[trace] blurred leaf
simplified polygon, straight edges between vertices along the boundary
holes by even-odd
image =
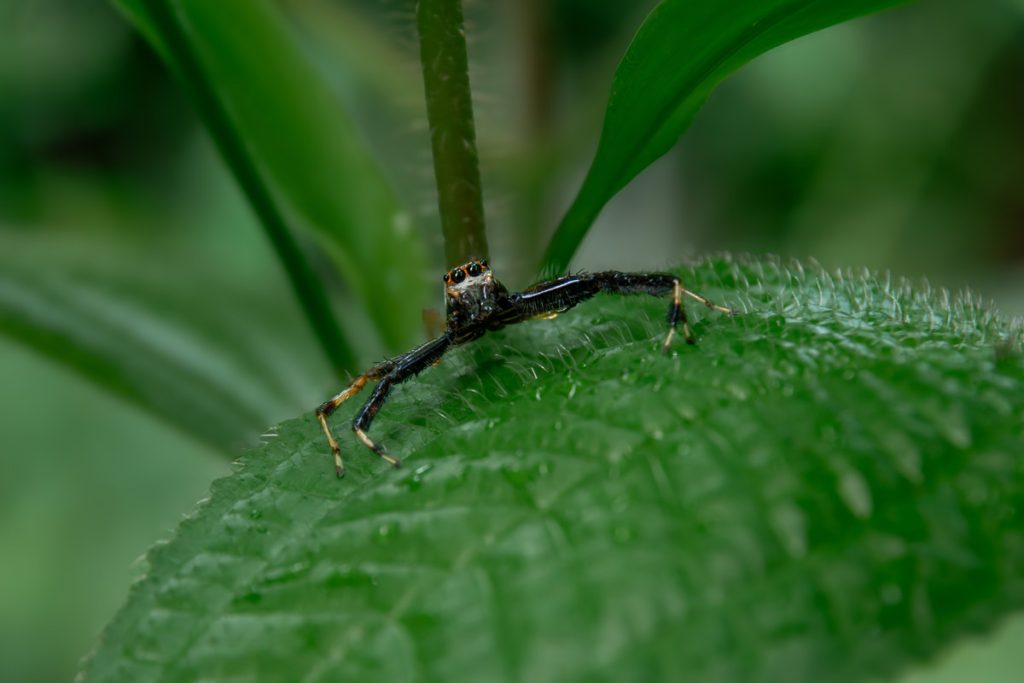
[[[310,42],[310,48],[325,52],[320,58],[333,66],[332,71],[321,73],[324,79],[332,82],[354,107],[363,107],[366,99],[371,101],[378,116],[400,118],[394,110],[404,108],[412,101],[421,121],[423,102],[422,92],[423,85],[419,66],[413,55],[414,50],[403,51],[396,36],[381,27],[371,12],[362,11],[351,3],[341,3],[330,0],[285,0],[282,4],[297,27],[299,36]],[[360,120],[361,125],[372,123]]]
[[[795,134],[781,144],[791,150],[801,144],[796,131],[823,130],[821,138],[803,143],[814,150],[816,158],[798,161],[807,169],[804,182],[789,180],[796,194],[766,186],[765,177],[787,178],[793,172],[766,164],[767,154],[756,155],[764,166],[756,183],[755,197],[782,195],[783,213],[775,217],[786,241],[825,263],[864,263],[939,276],[968,277],[975,286],[981,286],[983,273],[1015,252],[1003,236],[1020,233],[1013,206],[1022,204],[1017,179],[1024,176],[1024,153],[1006,155],[1006,149],[1024,149],[1024,130],[1017,123],[1024,109],[1004,115],[1007,92],[1003,84],[1008,55],[1021,53],[1022,23],[1006,3],[961,4],[953,0],[940,0],[896,16],[852,57],[857,70],[843,86],[834,111],[823,129],[806,120],[791,123]],[[722,204],[749,205],[755,202],[739,188],[728,188]],[[732,227],[735,217],[723,215],[721,219]],[[793,55],[803,63],[814,55]],[[975,175],[975,168],[993,169]]]
[[[365,137],[390,185],[401,190],[401,203],[413,215],[417,230],[424,235],[441,235],[436,186],[431,169],[431,140],[424,128],[424,85],[412,23],[415,12],[392,14],[378,3],[367,5],[331,0],[285,0],[281,5],[318,74],[332,89]],[[411,23],[404,29],[391,24],[404,18]]]
[[[259,171],[267,173],[291,209],[298,213],[340,270],[348,287],[358,296],[388,345],[399,349],[418,337],[424,258],[421,240],[370,156],[344,108],[337,103],[286,30],[278,8],[265,0],[226,0],[214,3],[198,0],[180,0],[173,5],[175,19],[212,90],[248,150],[258,161]],[[178,73],[183,73],[145,0],[115,0]]]
[[[602,208],[625,185],[675,144],[715,86],[739,67],[759,55],[790,40],[858,16],[898,4],[905,0],[739,0],[725,4],[712,0],[663,0],[647,17],[619,65],[612,83],[605,121],[595,158],[577,195],[552,238],[541,265],[541,276],[546,277],[563,272]]]
[[[40,245],[17,239],[9,232],[0,256],[0,331],[195,437],[231,456],[271,424],[304,405],[311,405],[323,391],[327,368],[307,346],[282,337],[274,326],[298,324],[286,306],[278,306],[263,293],[251,298],[233,291],[227,282],[214,286],[215,275],[204,273],[196,263],[189,264],[189,279],[180,278],[181,268],[165,269],[162,263],[135,264],[130,250],[84,248],[68,238]],[[55,420],[68,408],[57,395],[53,399]]]
[[[694,309],[699,347],[678,346],[672,358],[659,354],[665,301],[602,297],[557,320],[514,327],[453,352],[440,367],[399,388],[373,428],[374,434],[405,459],[406,470],[391,470],[345,434],[349,478],[336,481],[322,434],[311,416],[289,421],[224,480],[169,542],[150,551],[150,574],[137,585],[85,668],[85,680],[529,680],[856,681],[886,679],[909,662],[934,656],[966,633],[983,629],[1024,604],[1024,538],[1016,512],[1024,502],[1024,359],[1007,323],[971,302],[861,275],[838,275],[768,262],[709,262],[682,272],[688,284],[744,311],[732,320]],[[339,432],[357,406],[336,417]]]

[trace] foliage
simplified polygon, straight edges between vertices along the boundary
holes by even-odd
[[[332,480],[320,436],[308,418],[288,422],[227,481],[167,545],[152,552],[153,570],[111,627],[89,670],[94,678],[254,673],[291,678],[294,670],[401,678],[399,669],[446,680],[494,665],[494,678],[655,677],[686,670],[698,679],[881,677],[1020,606],[1019,539],[1008,522],[1019,501],[1020,357],[1010,327],[971,302],[873,280],[752,262],[711,262],[686,273],[696,287],[747,305],[735,321],[698,315],[702,345],[667,360],[653,353],[662,313],[657,302],[594,302],[556,324],[502,332],[402,390],[373,431],[408,459],[412,472],[389,473],[349,440],[351,476],[343,486]],[[89,225],[89,204],[33,195],[5,174],[1,184],[0,331],[228,456],[281,417],[304,412],[337,386],[329,379],[417,340],[428,261],[441,270],[440,248],[414,211],[416,191],[396,166],[428,166],[407,147],[389,108],[410,95],[423,107],[411,58],[357,10],[326,2],[112,0],[156,50],[192,103],[273,248],[273,261],[246,283],[231,281],[235,252],[218,264],[156,242],[134,250],[116,241],[20,234],[16,207],[44,206],[29,222],[66,229]],[[573,23],[562,40],[584,35],[597,15],[633,27],[632,7],[654,6],[616,70],[594,162],[547,249],[544,272],[562,271],[608,201],[676,142],[717,84],[750,59],[803,34],[898,2],[883,0],[604,3],[568,1],[544,9]],[[884,189],[867,232],[835,200],[837,157],[856,167],[859,136],[809,137],[816,154],[744,127],[751,110],[735,105],[729,143],[757,159],[763,143],[785,149],[801,172],[788,178],[759,166],[749,185],[790,208],[784,220],[744,214],[759,233],[819,231],[819,222],[850,228],[842,262],[860,262],[873,250],[927,251],[931,240],[890,238],[893,223],[998,225],[947,211],[906,221],[906,209],[947,150],[945,139],[973,104],[970,92],[1014,34],[1003,13],[978,14],[1001,27],[965,60],[943,33],[931,38],[942,56],[922,68],[942,75],[942,99],[922,95],[929,126],[889,103],[891,89],[918,80],[861,68],[872,89],[843,114],[870,129],[882,118],[906,118],[919,140],[901,164],[882,153],[887,172],[871,174]],[[441,60],[423,65],[428,101],[459,105],[430,119],[432,133],[457,153],[437,167],[460,169],[441,185],[459,190],[458,202],[439,202],[447,259],[484,244],[481,186],[475,172],[469,81],[455,0],[436,0]],[[567,175],[590,140],[586,101],[569,88],[566,129],[534,138],[520,159],[519,208],[560,195],[552,168]],[[54,80],[7,59],[4,85],[14,78],[50,109],[26,108],[24,131],[47,154],[56,119],[89,129],[97,112],[47,102]],[[127,212],[110,212],[134,234],[203,224],[230,235],[192,199],[203,181],[160,189],[184,208],[167,216],[143,199]],[[554,217],[519,216],[513,230],[491,229],[497,259],[529,271]],[[165,135],[166,122],[150,118],[145,88],[105,86],[136,108],[145,143]],[[810,186],[820,170],[818,206],[804,213],[785,188]],[[762,95],[792,114],[808,103],[771,87]],[[75,52],[20,31],[42,56]],[[746,207],[725,182],[708,204]],[[991,211],[1007,222],[1020,202],[991,200]],[[704,179],[724,173],[686,150]],[[571,72],[551,63],[531,74],[553,80]],[[1011,142],[991,134],[1001,170]],[[46,400],[47,428],[55,423],[49,409],[69,402],[56,392]],[[4,144],[0,172],[22,168]],[[0,116],[18,147],[7,101],[0,101]],[[90,42],[68,11],[69,35]],[[618,228],[638,236],[641,217]],[[458,98],[430,89],[455,83]],[[116,490],[118,471],[99,495]]]
[[[596,155],[576,198],[554,234],[541,267],[541,276],[551,276],[563,272],[602,208],[620,189],[676,143],[715,86],[743,64],[774,47],[814,31],[868,12],[897,4],[903,0],[845,0],[826,2],[812,0],[746,0],[730,3],[727,11],[715,1],[664,0],[652,11],[633,40],[616,73],[606,113],[605,123]]]
[[[168,422],[214,448],[228,453],[249,442],[271,422],[287,416],[295,399],[308,398],[309,377],[322,367],[305,368],[302,356],[289,363],[279,360],[287,348],[299,349],[294,340],[283,339],[274,328],[287,320],[288,307],[270,306],[266,299],[238,307],[247,298],[223,280],[214,292],[198,290],[172,270],[154,264],[141,271],[124,251],[66,241],[61,245],[10,238],[0,254],[0,331],[30,348],[72,368],[114,394]],[[51,268],[34,267],[43,253]],[[200,307],[193,305],[199,299],[212,305]],[[191,275],[197,277],[200,269],[194,266]],[[274,317],[260,314],[267,309]]]
[[[265,0],[219,2],[116,0],[117,4],[150,41],[182,83],[267,232],[308,323],[320,341],[321,353],[340,372],[357,370],[359,353],[351,344],[356,320],[369,317],[384,346],[394,353],[413,342],[421,308],[422,244],[352,123],[284,26],[281,11]],[[601,145],[588,178],[553,241],[545,268],[563,269],[604,203],[639,171],[663,153],[682,132],[712,86],[745,61],[786,40],[893,1],[847,0],[840,4],[747,2],[724,14],[712,3],[663,1],[649,17],[624,58],[614,83]],[[223,444],[236,440],[241,429],[235,422],[256,426],[260,412],[235,404],[238,387],[212,377],[203,379],[205,394],[223,397],[211,414],[187,397],[188,389],[160,390],[164,380],[145,337],[123,336],[102,350],[69,311],[60,324],[59,349],[49,355],[201,439]],[[469,188],[455,201],[441,202],[449,254],[484,246],[475,163],[447,160],[441,166],[463,168],[464,180],[445,178],[443,185]],[[307,235],[315,237],[353,296],[343,325],[339,325],[316,265],[325,261],[309,253]],[[21,340],[54,339],[54,324],[41,322],[36,328],[20,307],[4,299],[0,327]],[[459,56],[461,32],[438,26],[438,49],[456,56],[444,63],[464,72],[466,61]],[[463,105],[442,115],[467,119],[451,129],[472,147],[472,111]],[[226,350],[212,346],[202,350],[214,363]],[[427,80],[427,88],[452,81],[440,74]],[[678,65],[664,79],[664,63]],[[34,279],[21,279],[17,286],[31,288]],[[216,438],[217,422],[224,428],[224,438]],[[45,299],[43,290],[25,295]],[[450,8],[437,16],[460,15]],[[184,380],[184,373],[162,373]]]
[[[199,104],[199,110],[275,245],[285,267],[302,257],[293,247],[283,248],[280,232],[296,231],[282,224],[287,208],[305,220],[300,224],[313,235],[338,268],[352,292],[365,307],[388,346],[396,349],[411,342],[422,302],[415,294],[423,257],[421,246],[406,224],[392,188],[387,185],[351,121],[285,29],[280,12],[265,0],[231,0],[215,3],[185,0],[170,4],[148,0],[116,0],[153,43]],[[299,300],[315,297],[307,307],[307,315],[314,320],[330,312],[321,296],[300,289]],[[381,263],[392,263],[393,272],[386,278],[376,277]],[[336,343],[325,343],[325,354],[332,358],[342,351]]]
[[[659,354],[664,301],[599,299],[558,320],[509,329],[485,339],[399,390],[376,424],[374,433],[405,459],[406,469],[396,473],[346,438],[351,473],[343,483],[335,480],[321,432],[309,416],[287,422],[213,491],[171,541],[150,551],[150,573],[135,589],[85,670],[85,680],[193,680],[198,677],[273,680],[826,680],[851,681],[885,676],[1022,606],[1024,542],[1015,512],[1024,501],[1019,454],[1024,451],[1024,359],[1006,323],[970,300],[873,277],[747,260],[711,261],[680,271],[687,283],[743,311],[733,319],[695,311],[699,347],[680,345],[670,357]]]

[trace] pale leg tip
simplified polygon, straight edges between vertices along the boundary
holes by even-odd
[[[400,461],[383,450],[383,448],[379,448],[375,450],[375,451],[379,457],[380,457],[394,468],[398,469],[401,465]]]
[[[668,333],[662,345],[662,351],[666,354],[670,353],[672,339],[674,338],[675,332],[675,328],[670,328]]]
[[[345,476],[345,469],[341,467],[337,467],[336,470],[336,477],[339,479],[343,479]]]

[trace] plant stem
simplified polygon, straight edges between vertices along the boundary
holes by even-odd
[[[241,137],[208,81],[198,58],[192,49],[170,4],[165,0],[142,0],[164,42],[172,67],[176,68],[183,87],[210,133],[213,140],[254,210],[284,269],[294,292],[329,362],[339,379],[344,379],[356,366],[355,354],[333,315],[331,305],[320,281],[294,237]]]
[[[468,68],[468,63],[461,0],[419,0],[416,13],[428,118],[430,127],[434,166],[447,265],[453,265],[474,258],[485,258],[488,254]]]

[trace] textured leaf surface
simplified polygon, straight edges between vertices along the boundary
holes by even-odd
[[[372,431],[406,461],[404,470],[392,471],[346,436],[348,479],[335,480],[324,440],[311,416],[286,422],[223,481],[170,541],[149,553],[150,574],[137,585],[85,668],[86,680],[563,681],[567,680],[850,681],[891,674],[910,660],[924,658],[1024,605],[1024,536],[1018,517],[1024,498],[1024,360],[1007,324],[969,302],[873,279],[760,263],[711,262],[681,271],[689,285],[744,311],[734,319],[692,310],[699,345],[659,354],[665,302],[646,298],[593,300],[558,319],[510,328],[451,354],[440,367],[399,388]],[[341,427],[356,405],[335,420]]]
[[[577,195],[551,241],[541,267],[543,277],[563,272],[602,208],[627,183],[675,144],[713,89],[730,74],[750,60],[786,42],[855,17],[898,4],[906,0],[735,0],[725,3],[715,0],[662,0],[647,17],[616,70],[605,115],[605,121],[595,158]]]

